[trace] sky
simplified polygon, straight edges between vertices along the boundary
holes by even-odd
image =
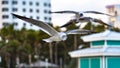
[[[120,4],[120,0],[51,0],[51,3],[52,11],[60,11],[65,10],[80,11],[91,11],[89,10],[94,11],[98,11],[102,12],[107,13],[106,7],[107,5]],[[52,14],[52,22],[54,25],[55,26],[60,26],[64,24],[72,18],[73,18],[74,15],[70,14]],[[96,17],[101,19],[106,22],[107,22],[106,18],[108,17],[101,15],[103,16],[99,15],[95,16],[97,15],[93,15]],[[92,14],[91,16],[93,16]]]

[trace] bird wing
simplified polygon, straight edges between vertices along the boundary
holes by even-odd
[[[67,10],[65,11],[61,11],[49,12],[52,13],[70,13],[79,14],[79,12]]]
[[[95,19],[94,17],[93,21],[96,22],[97,22],[104,25],[110,26],[112,26],[108,24],[99,19]]]
[[[67,35],[72,34],[85,34],[94,33],[94,31],[81,29],[72,29],[74,30],[69,30],[65,32]]]
[[[100,12],[96,11],[86,11],[82,13],[89,13],[100,14],[109,16],[113,16],[112,15]]]
[[[93,18],[90,17],[81,17],[80,19],[79,17],[79,22],[88,22],[91,21],[89,20]]]
[[[89,22],[91,18],[89,17],[80,17],[78,21],[76,20],[78,19],[73,19],[69,21],[65,24],[60,27],[65,27],[71,25],[72,23],[76,23],[74,24],[81,22],[81,23],[84,22]]]
[[[73,23],[77,23],[76,20],[77,19],[74,19],[67,22],[67,23],[61,26],[61,28],[64,27],[66,27],[72,24]]]
[[[16,14],[11,14],[14,16],[20,19],[35,25],[40,27],[42,31],[43,31],[49,35],[52,36],[56,34],[58,34],[58,32],[50,26],[47,24],[41,21],[36,20],[29,18],[21,16]]]
[[[81,13],[89,13],[100,14],[109,16],[113,16],[109,14],[96,11],[85,11]],[[52,13],[70,13],[79,14],[79,12],[75,11],[65,10],[67,11],[61,11],[49,12]]]

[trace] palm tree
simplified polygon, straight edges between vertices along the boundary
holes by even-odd
[[[4,59],[5,59],[6,65],[5,67],[8,68],[10,68],[10,59],[11,55],[7,48],[9,47],[7,47],[8,45],[9,44],[4,41],[1,41],[0,44],[1,42],[0,49],[0,54],[3,60]],[[3,65],[2,64],[2,66],[3,66]]]
[[[10,63],[10,57],[11,55],[9,51],[8,50],[8,42],[5,41],[7,40],[8,41],[11,37],[10,33],[13,32],[13,29],[11,24],[10,26],[6,26],[0,30],[0,35],[2,39],[2,43],[1,46],[2,46],[0,50],[0,54],[1,54],[3,58],[4,56],[6,63],[6,67],[9,68],[10,66],[9,67]],[[11,28],[10,29],[10,30],[7,29]]]
[[[26,29],[23,29],[19,31],[20,30],[14,30],[14,29],[13,25],[8,25],[10,26],[7,26],[1,29],[0,35],[1,35],[3,42],[2,46],[1,44],[0,54],[4,57],[5,57],[6,62],[8,62],[7,65],[8,68],[11,67],[9,65],[11,64],[7,61],[11,59],[12,67],[16,67],[14,66],[16,63],[18,64],[20,63],[19,59],[22,55],[24,58],[24,55],[29,54],[30,54],[30,53],[32,49],[32,47],[29,47],[29,45],[26,40],[28,40],[26,38],[27,32],[26,34]],[[9,40],[9,42],[7,43],[4,41]],[[15,59],[16,61],[16,62],[15,64]],[[27,49],[28,47],[28,51]]]

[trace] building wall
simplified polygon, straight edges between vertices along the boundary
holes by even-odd
[[[49,11],[51,11],[51,4],[50,0],[0,0],[1,3],[0,4],[1,7],[0,8],[1,12],[0,10],[0,26],[1,28],[8,23],[11,23],[15,25],[15,27],[19,29],[23,27],[24,26],[29,29],[39,29],[38,27],[31,24],[27,23],[26,22],[16,18],[11,15],[11,13],[13,13],[17,14],[31,18],[38,20],[39,20],[43,21],[47,23],[49,22],[50,24],[51,20],[51,14],[50,16]],[[7,16],[5,15],[10,16],[7,18],[3,16]],[[6,1],[9,3],[2,3]],[[6,7],[7,9],[7,10],[5,9]]]
[[[113,5],[108,5],[106,6],[107,10],[108,13],[112,15],[115,15],[115,17],[109,17],[109,22],[111,23],[116,27],[120,28],[120,4],[117,4]]]

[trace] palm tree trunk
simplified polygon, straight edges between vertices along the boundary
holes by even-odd
[[[6,63],[6,67],[9,68],[10,68],[10,59],[7,57],[5,57]]]
[[[53,48],[52,50],[52,45],[53,44],[49,43],[49,51],[50,49],[49,53],[50,52],[49,56],[50,54],[50,60],[52,64],[53,62],[53,50],[52,52]]]
[[[16,63],[18,67],[19,68],[20,68],[20,60],[18,56],[16,58]]]
[[[31,54],[28,55],[29,61],[29,68],[31,68],[32,61],[31,58],[32,58]]]
[[[74,35],[74,49],[78,48],[77,47],[77,35]]]
[[[58,42],[56,42],[55,45],[55,63],[58,64],[58,50],[57,46]]]
[[[55,45],[55,64],[59,63],[58,62],[58,56],[57,45]]]

